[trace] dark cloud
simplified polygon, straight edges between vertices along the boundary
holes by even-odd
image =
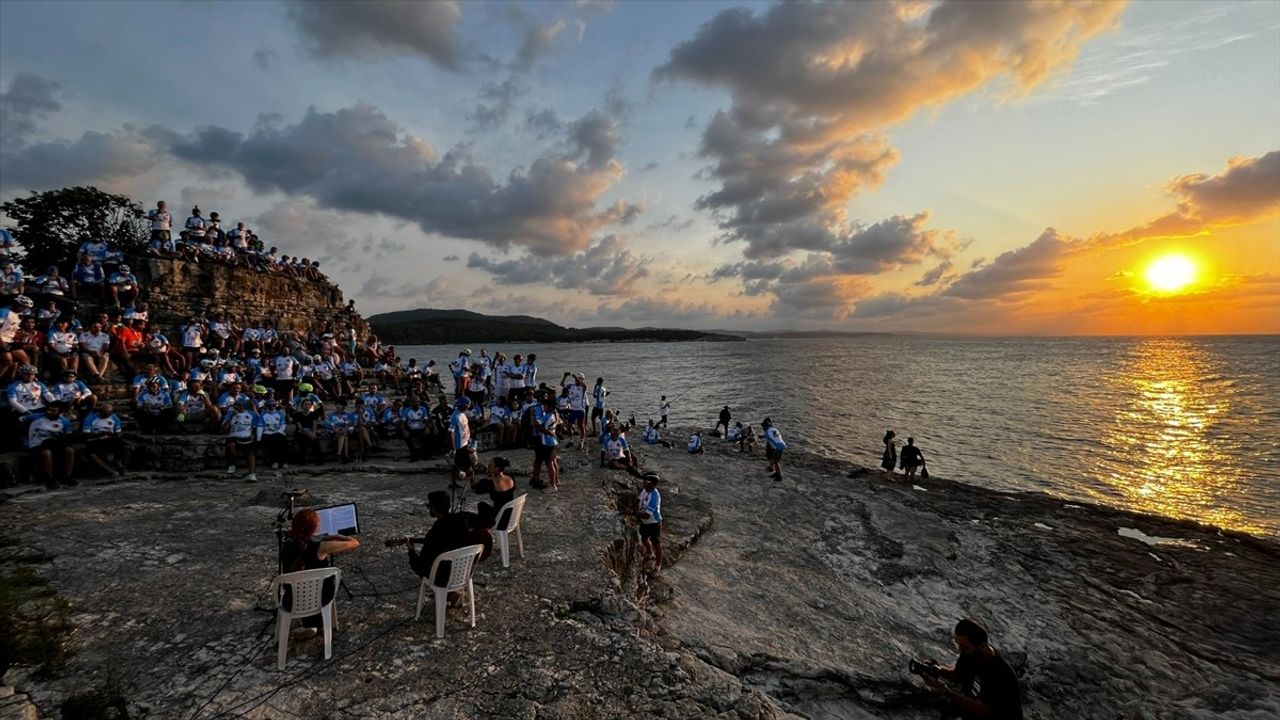
[[[253,64],[258,66],[258,70],[270,70],[273,65],[280,59],[280,54],[270,48],[263,47],[253,51]]]
[[[457,262],[461,260],[460,256],[456,255],[447,255],[442,258],[442,262]]]
[[[0,148],[16,148],[24,144],[37,128],[39,122],[62,108],[57,98],[62,91],[59,83],[33,73],[19,72],[13,76],[5,89],[0,94]]]
[[[710,322],[718,322],[727,319],[740,319],[755,316],[745,311],[736,311],[726,314],[710,304],[686,301],[675,297],[634,297],[619,303],[602,305],[582,318],[584,322],[653,326],[674,326],[695,327]]]
[[[119,132],[86,132],[77,140],[60,140],[26,145],[12,151],[0,150],[0,189],[26,191],[92,183],[114,191],[131,191],[130,181],[153,170],[162,169],[167,156],[163,135],[127,126]]]
[[[650,172],[655,170],[659,168],[659,164],[655,161],[650,161],[643,166],[640,170],[640,172]]]
[[[988,264],[961,276],[944,290],[943,295],[973,300],[978,299],[1005,298],[1047,288],[1051,280],[1061,273],[1063,261],[1077,249],[1075,242],[1061,236],[1052,228],[1048,228],[1034,241],[1028,245],[1001,254]]]
[[[453,302],[460,299],[451,278],[446,275],[439,276],[428,282],[410,281],[398,281],[374,271],[363,284],[357,294],[362,299],[415,300],[429,302]]]
[[[946,259],[925,273],[920,280],[915,283],[916,286],[925,287],[936,285],[950,275],[953,268],[952,260]]]
[[[254,191],[276,191],[313,198],[321,207],[384,215],[417,223],[425,232],[478,240],[500,248],[523,246],[540,255],[562,255],[584,250],[593,234],[604,225],[624,222],[634,217],[635,207],[622,202],[600,209],[596,201],[623,176],[623,167],[611,156],[617,144],[616,123],[593,113],[573,124],[562,150],[550,151],[535,159],[527,168],[517,168],[499,178],[475,161],[466,145],[459,145],[440,156],[426,142],[409,134],[376,107],[359,105],[329,113],[310,109],[296,125],[260,121],[248,135],[217,127],[203,128],[191,135],[171,137],[171,149],[176,156],[205,167],[223,168],[241,174]]]
[[[849,234],[844,206],[859,190],[878,184],[898,155],[877,132],[884,127],[1004,77],[1024,91],[1039,83],[1053,68],[1070,61],[1083,41],[1111,24],[1123,6],[1118,4],[978,2],[970,0],[947,0],[930,6],[887,3],[780,3],[759,14],[744,8],[725,9],[671,51],[668,61],[653,72],[656,80],[683,80],[729,89],[733,107],[717,113],[705,128],[699,154],[711,163],[706,176],[719,182],[719,189],[699,199],[697,206],[714,212],[728,239],[746,241],[748,258],[775,257],[796,249],[827,249]]]
[[[288,4],[288,15],[302,36],[304,47],[315,56],[326,58],[348,57],[361,58],[401,55],[415,55],[425,57],[444,69],[458,70],[462,62],[461,44],[456,27],[461,14],[460,4],[452,0],[434,0],[430,2],[418,2],[414,0],[381,0],[377,2],[358,2],[354,0],[326,0],[322,2],[295,0]]]
[[[195,205],[201,206],[206,218],[209,212],[218,211],[223,222],[224,229],[229,229],[239,220],[227,214],[235,194],[234,189],[226,186],[212,187],[183,186],[180,190],[180,207],[176,208],[176,212],[182,212]]]
[[[644,227],[649,231],[667,231],[673,233],[678,233],[688,229],[694,225],[695,221],[692,218],[681,221],[678,215],[673,214],[661,222],[652,223]]]
[[[611,296],[632,294],[637,282],[649,275],[649,260],[634,255],[619,236],[609,235],[599,240],[584,251],[570,256],[557,258],[526,255],[522,258],[500,261],[486,258],[474,253],[468,258],[467,267],[484,270],[497,278],[500,283],[515,284],[548,284],[563,289],[583,290],[591,294]]]
[[[485,83],[480,90],[480,102],[468,115],[468,119],[473,123],[472,132],[481,132],[490,131],[502,125],[514,109],[516,100],[524,90],[517,76],[512,75],[500,83]]]

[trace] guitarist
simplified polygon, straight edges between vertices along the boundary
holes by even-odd
[[[478,515],[468,512],[451,512],[450,495],[444,491],[434,491],[428,494],[428,511],[435,521],[424,537],[418,538],[409,537],[390,539],[384,542],[389,547],[403,544],[407,549],[410,567],[419,577],[428,578],[437,555],[478,543],[484,547],[480,560],[486,559],[491,553],[493,542],[491,533],[480,526]],[[440,565],[437,577],[441,586],[448,577],[451,567],[445,562]],[[414,545],[422,545],[420,552],[414,549]]]

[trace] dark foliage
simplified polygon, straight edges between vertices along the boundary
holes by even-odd
[[[13,234],[22,251],[20,257],[26,271],[42,274],[49,265],[57,265],[65,272],[69,272],[76,260],[76,250],[85,237],[104,238],[113,248],[129,253],[136,252],[144,247],[149,233],[142,206],[125,196],[107,193],[95,187],[73,187],[41,192],[33,191],[29,197],[13,199],[0,205],[0,210],[14,223]]]
[[[374,315],[367,320],[384,343],[401,344],[499,343],[506,342],[634,342],[657,341],[730,341],[743,339],[737,336],[692,330],[654,328],[630,329],[613,327],[603,328],[567,328],[543,319],[524,316],[491,316],[460,310],[421,309]]]

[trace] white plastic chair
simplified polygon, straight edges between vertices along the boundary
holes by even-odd
[[[509,552],[510,548],[509,537],[514,534],[521,559],[524,557],[522,535],[520,526],[523,509],[528,495],[527,493],[515,498],[500,509],[497,515],[493,531],[500,550],[503,568],[509,567]]]
[[[436,621],[436,638],[443,638],[448,593],[465,589],[470,608],[470,626],[475,628],[475,612],[474,589],[472,577],[475,564],[483,551],[483,545],[472,545],[438,555],[434,561],[429,575],[422,579],[414,620],[419,620],[428,588],[433,589]],[[450,572],[443,587],[436,585],[435,580],[442,561],[450,561]]]
[[[321,615],[324,643],[324,659],[329,660],[332,655],[332,632],[336,622],[336,606],[334,601],[341,579],[341,570],[337,568],[320,568],[278,575],[272,582],[272,591],[277,599],[277,613],[278,669],[285,670],[289,635],[293,619]],[[280,603],[282,598],[281,587],[286,585],[291,588],[292,609],[286,611]],[[333,595],[327,604],[323,602],[323,588],[326,580],[333,578]]]

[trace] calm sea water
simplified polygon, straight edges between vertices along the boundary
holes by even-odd
[[[872,336],[856,338],[751,341],[739,343],[531,344],[488,348],[539,355],[540,381],[557,384],[564,370],[584,371],[590,384],[603,375],[614,405],[642,421],[655,416],[660,394],[673,399],[672,423],[712,427],[721,406],[727,403],[736,419],[755,421],[770,415],[790,445],[868,465],[878,465],[884,430],[894,428],[900,442],[912,435],[925,452],[932,474],[1002,490],[1033,490],[1210,523],[1263,535],[1280,535],[1280,336],[1171,338],[967,338],[915,336]],[[404,346],[401,355],[446,364],[457,354],[457,346]]]

